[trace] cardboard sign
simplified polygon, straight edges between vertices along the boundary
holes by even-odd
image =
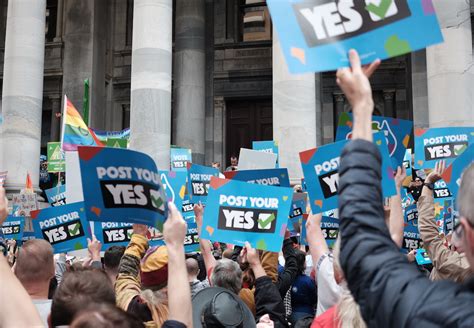
[[[385,59],[418,50],[443,41],[434,9],[431,1],[383,0],[336,1],[332,0],[267,0],[268,4],[288,67],[291,73],[319,72],[335,70],[340,67],[349,66],[347,54],[350,49],[356,49],[359,53],[363,64],[367,64],[378,58]]]
[[[113,217],[115,222],[137,223],[144,224],[161,229],[163,223],[167,215],[167,205],[165,192],[161,182],[161,178],[155,163],[152,158],[145,154],[135,151],[124,149],[101,147],[79,147],[78,151],[80,159],[80,164],[85,206],[87,217],[90,221],[97,221],[108,222]]]
[[[203,226],[201,238],[243,246],[246,240],[254,248],[276,252],[280,252],[287,225],[288,215],[292,200],[293,190],[289,188],[258,185],[232,180],[221,179],[213,177],[210,186],[208,200],[208,204],[204,213]]]
[[[66,204],[66,185],[61,185],[45,190],[45,191],[49,204],[54,207],[64,205]]]
[[[390,197],[397,194],[394,176],[395,173],[392,167],[392,161],[389,155],[388,149],[385,136],[382,132],[378,132],[373,134],[373,141],[378,148],[380,152],[382,159],[381,171],[382,179],[381,183],[382,187],[383,197]]]
[[[276,165],[277,169],[279,167],[278,160],[279,152],[278,148],[278,144],[276,141],[270,140],[272,141],[253,141],[252,144],[252,149],[255,150],[263,152],[272,153],[277,155]]]
[[[285,168],[271,169],[249,170],[228,171],[224,173],[225,178],[228,179],[243,181],[250,183],[275,186],[290,187],[290,183],[288,174],[288,170]]]
[[[307,188],[310,199],[311,210],[314,214],[333,209],[338,207],[337,199],[338,179],[339,179],[338,172],[340,157],[342,150],[348,141],[344,140],[308,150],[300,153],[300,159]]]
[[[30,212],[38,209],[37,196],[35,193],[27,194],[28,193],[23,193],[21,194],[13,194],[12,197],[12,203],[14,208],[18,208],[15,212],[16,217],[17,216],[30,216]]]
[[[33,225],[36,239],[44,239],[52,245],[55,253],[65,253],[71,251],[87,248],[87,238],[91,238],[90,228],[89,223],[86,218],[84,204],[85,203],[79,202],[56,207],[51,207],[36,211],[31,212],[31,216],[33,220]]]
[[[25,217],[21,216],[18,216],[8,215],[7,219],[6,219],[1,228],[3,235],[6,240],[12,240],[21,241],[23,237],[25,224]]]
[[[188,163],[188,188],[189,198],[191,202],[196,203],[200,202],[206,205],[206,202],[209,190],[209,185],[212,177],[219,177],[219,172],[217,169],[192,163]]]
[[[287,227],[290,232],[299,233],[301,232],[300,229],[302,223],[303,215],[306,214],[307,198],[307,193],[294,193],[293,196],[289,214],[288,227]]]
[[[169,202],[173,202],[179,210],[181,208],[185,196],[186,188],[186,183],[187,175],[185,172],[171,171],[159,171],[163,187],[166,193],[168,203]]]
[[[432,262],[427,253],[425,249],[421,248],[416,251],[416,255],[415,258],[418,265],[423,265],[432,264]]]
[[[96,237],[102,244],[104,249],[113,246],[128,246],[129,243],[133,234],[133,224],[129,223],[119,222],[94,222],[94,233]]]
[[[61,148],[61,142],[48,142],[47,145],[47,163],[48,161],[47,170],[48,172],[53,173],[64,172],[65,170],[65,156],[63,151]]]
[[[187,170],[187,163],[191,163],[192,161],[192,153],[190,149],[180,148],[171,148],[170,153],[170,165],[171,171],[181,171],[186,172]]]
[[[339,219],[331,217],[325,216],[322,217],[321,225],[321,229],[324,237],[328,246],[328,247],[332,248],[337,239],[339,231]]]
[[[393,167],[395,170],[397,166],[401,166],[404,161],[405,153],[410,140],[410,136],[413,128],[413,122],[411,121],[387,117],[373,116],[372,119],[372,129],[373,133],[382,132],[385,137],[388,147],[388,151],[393,163]],[[343,140],[347,140],[352,138],[353,117],[351,113],[341,113],[337,130],[336,141]]]
[[[402,248],[402,252],[407,253],[414,249],[423,248],[423,243],[420,234],[418,230],[418,212],[416,204],[414,204],[409,206],[405,209],[404,216],[405,227],[404,228]]]
[[[450,165],[446,169],[442,176],[453,196],[456,197],[460,186],[462,173],[468,167],[474,162],[474,144],[472,144]]]
[[[300,239],[300,245],[308,246],[307,235],[306,225],[308,218],[309,214],[304,214],[302,218],[301,228]]]
[[[265,152],[243,148],[240,149],[239,159],[238,170],[245,170],[266,169],[272,169],[276,167],[277,154]]]
[[[437,161],[445,159],[447,167],[471,145],[474,143],[474,127],[445,127],[447,128],[415,129],[415,167],[419,168],[430,169],[434,168]]]

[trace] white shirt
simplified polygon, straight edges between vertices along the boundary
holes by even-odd
[[[333,259],[331,255],[323,255],[320,259],[317,266],[317,273],[316,278],[318,299],[317,302],[317,309],[316,316],[320,315],[333,306],[337,304],[342,293],[342,289],[336,282],[334,275],[333,263]]]
[[[32,301],[40,315],[41,318],[46,328],[47,326],[48,328],[48,321],[47,323],[48,316],[51,312],[51,308],[52,300],[48,299],[32,299]]]

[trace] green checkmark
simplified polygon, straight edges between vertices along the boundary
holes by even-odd
[[[16,234],[20,232],[20,227],[16,226],[16,228],[15,226],[13,230],[14,234]]]
[[[128,240],[130,240],[131,239],[133,234],[133,230],[128,230],[127,233]]]
[[[152,203],[155,208],[160,208],[163,203],[163,199],[162,201],[161,197],[156,197],[156,198],[152,195],[151,194],[151,199]]]
[[[80,223],[76,223],[68,226],[68,230],[71,236],[75,236],[79,234],[80,232],[80,227],[81,227]]]
[[[270,223],[276,219],[274,218],[276,218],[274,214],[271,214],[269,217],[263,220],[261,219],[258,220],[258,224],[261,229],[265,229]]]
[[[380,4],[378,6],[371,3],[364,8],[369,12],[372,13],[377,16],[381,18],[379,19],[384,19],[389,9],[389,8],[392,4],[393,0],[381,0]]]
[[[329,237],[332,238],[337,238],[338,234],[338,230],[330,230],[329,233]]]

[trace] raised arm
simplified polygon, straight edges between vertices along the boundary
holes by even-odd
[[[164,237],[169,255],[168,266],[170,274],[168,276],[168,292],[169,320],[180,322],[188,327],[192,327],[192,317],[191,296],[186,267],[183,241],[186,235],[187,229],[186,223],[177,209],[174,203],[169,203],[169,214],[168,218],[164,224]]]
[[[434,266],[442,278],[447,279],[451,279],[457,281],[464,281],[470,274],[469,265],[465,256],[449,249],[445,244],[439,233],[438,227],[435,221],[435,210],[433,192],[430,188],[424,186],[420,197],[417,203],[418,213],[418,227],[425,248]],[[441,161],[436,163],[435,169],[427,176],[425,183],[434,185],[433,184],[441,179],[441,176],[445,168],[445,162]]]
[[[399,248],[401,248],[403,241],[404,221],[402,204],[401,197],[401,190],[403,181],[406,176],[406,170],[403,166],[398,168],[395,177],[395,182],[396,186],[397,194],[390,198],[390,210],[389,225],[389,229],[392,239]]]
[[[200,248],[208,276],[209,281],[210,279],[210,273],[216,265],[216,261],[212,253],[211,245],[209,240],[207,240],[200,238]],[[195,217],[198,233],[200,237],[201,235],[203,220],[203,216],[204,208],[202,204],[194,204],[194,208]]]
[[[318,264],[321,258],[322,257],[329,254],[329,250],[321,228],[322,214],[309,214],[306,224],[307,240],[311,255],[312,259],[313,267],[317,277],[317,270]]]

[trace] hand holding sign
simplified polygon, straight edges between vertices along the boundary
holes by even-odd
[[[148,227],[146,225],[140,224],[133,224],[133,234],[141,235],[145,237],[147,237],[148,231]]]
[[[102,246],[101,242],[98,240],[97,239],[95,235],[92,235],[92,240],[89,238],[87,238],[89,255],[93,262],[94,261],[100,261],[101,257],[100,258],[100,253]]]
[[[174,203],[169,202],[168,207],[169,211],[168,218],[165,222],[163,231],[165,243],[166,243],[167,247],[182,247],[187,231],[187,225],[183,218],[181,214],[177,209]]]
[[[403,165],[403,167],[398,167],[395,176],[395,183],[397,190],[400,190],[404,181],[406,177],[406,169]]]
[[[435,167],[428,175],[425,180],[425,182],[429,183],[433,183],[433,184],[441,179],[444,172],[446,168],[446,162],[443,160],[439,160],[441,161],[436,162]]]

